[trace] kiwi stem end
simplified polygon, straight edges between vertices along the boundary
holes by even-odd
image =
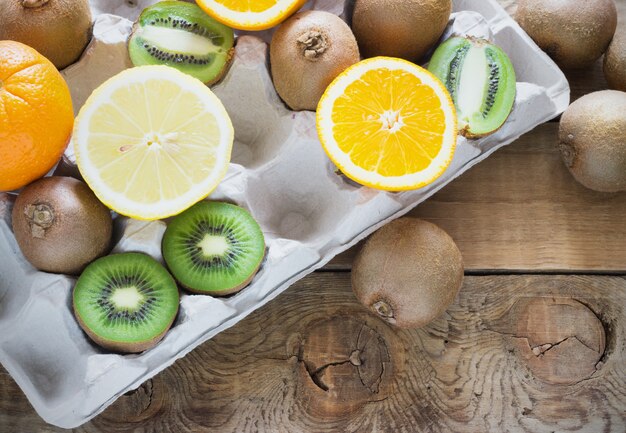
[[[49,0],[22,0],[22,6],[25,8],[33,9],[41,7],[48,3]]]
[[[560,142],[558,146],[561,152],[562,157],[566,165],[570,168],[574,165],[574,161],[576,157],[576,152],[572,146],[564,142]]]
[[[53,208],[46,204],[38,204],[36,205],[30,205],[26,207],[24,212],[31,228],[31,235],[36,238],[41,238],[45,237],[45,230],[53,225],[55,220],[55,216]]]
[[[328,43],[325,36],[321,32],[314,30],[309,30],[298,37],[297,40],[298,43],[303,45],[303,49],[304,57],[309,60],[315,60],[321,56],[328,48]]]
[[[380,300],[373,304],[372,307],[377,314],[382,318],[391,324],[395,324],[396,322],[393,309],[386,301]]]

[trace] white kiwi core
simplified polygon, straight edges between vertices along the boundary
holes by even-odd
[[[173,52],[181,52],[190,55],[194,55],[203,56],[216,51],[220,48],[213,44],[211,40],[184,30],[152,26],[145,26],[141,31],[140,35],[145,39],[153,43],[160,48],[166,51]]]
[[[472,46],[469,50],[464,60],[458,89],[457,106],[460,115],[458,120],[469,122],[464,113],[473,113],[480,112],[483,103],[485,88],[481,85],[476,83],[484,83],[488,82],[489,74],[489,67],[484,47],[480,46]]]
[[[143,296],[135,286],[130,286],[132,287],[119,288],[114,291],[111,296],[110,300],[118,309],[135,310],[139,308],[142,300],[143,300]]]
[[[229,248],[230,245],[227,239],[223,236],[218,236],[206,234],[203,239],[199,242],[198,246],[201,248],[203,253],[206,257],[221,256],[225,254]]]

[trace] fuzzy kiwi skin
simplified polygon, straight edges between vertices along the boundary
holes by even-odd
[[[316,110],[319,100],[330,83],[343,71],[360,60],[357,42],[348,25],[336,15],[321,11],[307,11],[296,14],[283,23],[274,34],[270,46],[270,58],[272,78],[277,92],[287,105],[294,111],[305,110]]]
[[[243,282],[239,285],[234,287],[227,290],[214,290],[209,292],[195,289],[184,284],[180,282],[179,283],[180,286],[190,293],[202,295],[208,295],[217,297],[228,296],[236,293],[240,291],[244,288],[253,280],[257,273],[263,261],[263,256],[258,265],[249,277]]]
[[[448,23],[452,9],[452,0],[356,0],[352,14],[352,28],[358,42],[360,51],[365,58],[380,56],[397,57],[416,62],[423,58],[441,37]]]
[[[29,45],[51,61],[58,69],[62,69],[74,63],[78,60],[91,39],[92,35],[92,17],[88,0],[1,0],[0,5],[0,40],[13,40]]]
[[[47,272],[77,275],[91,262],[109,251],[112,237],[112,220],[110,210],[100,202],[85,183],[70,177],[53,176],[40,179],[24,188],[17,197],[12,213],[12,223],[13,231],[20,249],[28,261],[38,269]]]
[[[517,12],[515,18],[520,25],[539,46],[543,50],[555,60],[558,65],[566,69],[577,69],[590,67],[607,50],[617,26],[617,11],[613,0],[519,0]]]
[[[574,102],[565,112],[561,119],[559,131],[559,147],[563,159],[569,170],[578,182],[590,189],[602,192],[611,192],[626,191],[626,93],[613,90],[606,90],[588,94]]]
[[[401,328],[416,328],[424,326],[442,314],[455,299],[462,285],[464,273],[462,256],[455,243],[447,233],[434,224],[414,218],[401,218],[386,225],[371,236],[355,259],[352,270],[352,288],[359,301],[371,311],[391,324]]]
[[[604,62],[604,74],[609,86],[609,88],[626,92],[626,29],[620,28],[616,32],[612,41],[605,55]]]

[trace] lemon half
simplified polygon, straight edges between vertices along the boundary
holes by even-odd
[[[167,66],[142,66],[126,70],[108,80],[94,91],[80,111],[76,121],[73,138],[77,164],[84,179],[102,202],[120,214],[143,220],[160,219],[180,213],[211,193],[225,176],[230,160],[234,137],[233,126],[224,106],[211,90],[198,80]]]

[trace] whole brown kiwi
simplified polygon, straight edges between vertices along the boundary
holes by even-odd
[[[17,197],[12,213],[12,221],[13,231],[20,249],[28,261],[39,270],[55,273],[78,274],[91,262],[109,251],[112,234],[112,220],[110,210],[100,202],[85,183],[70,177],[53,176],[40,179],[24,188]]]
[[[13,40],[29,45],[51,61],[58,69],[62,69],[77,61],[91,39],[92,17],[88,0],[1,0],[0,5],[0,40]]]
[[[553,58],[558,65],[566,69],[589,68],[606,51],[616,29],[617,23],[617,11],[613,0],[519,0],[517,12],[515,18],[520,25],[538,45],[544,51]]]
[[[358,42],[361,53],[364,57],[384,56],[397,57],[416,62],[423,58],[426,53],[438,42],[448,23],[452,9],[452,0],[356,0],[352,14],[352,28]]]
[[[287,105],[293,110],[316,110],[319,100],[330,83],[343,71],[360,60],[358,46],[349,26],[336,15],[321,11],[305,11],[294,15],[282,24],[274,34],[270,46],[270,58],[272,78],[277,92]]]
[[[403,328],[415,328],[424,326],[442,314],[454,300],[462,285],[464,271],[461,253],[450,236],[438,226],[422,220],[411,218],[401,218],[386,225],[371,236],[355,259],[352,271],[352,288],[359,301],[375,314],[393,325]]]
[[[605,55],[604,62],[604,74],[610,88],[615,90],[626,91],[626,28],[623,27],[617,30],[611,43]]]
[[[576,101],[566,110],[561,119],[559,131],[559,146],[564,162],[576,180],[586,187],[597,191],[606,192],[626,191],[626,92],[612,90],[605,90],[586,95]]]

